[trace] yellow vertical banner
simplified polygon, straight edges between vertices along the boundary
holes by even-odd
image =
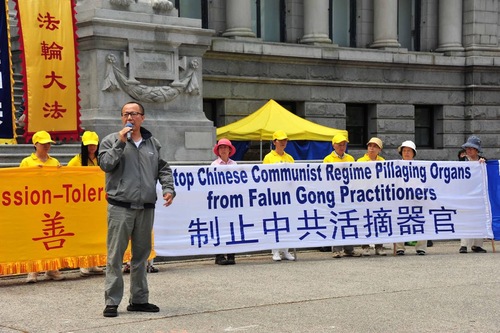
[[[52,136],[60,140],[73,140],[78,141],[80,129],[78,89],[78,75],[76,37],[75,0],[15,0],[16,5],[20,39],[20,46],[22,53],[25,89],[25,106],[27,111],[25,136],[28,141],[34,133],[41,130],[49,131]]]

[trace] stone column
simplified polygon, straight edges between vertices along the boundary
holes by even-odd
[[[462,13],[463,5],[462,0],[439,0],[439,6],[438,27],[439,31],[438,40],[438,48],[436,51],[440,52],[455,51],[462,51],[465,49],[462,45]]]
[[[374,48],[396,48],[400,47],[397,38],[397,30],[398,8],[397,0],[374,0],[374,41],[371,47]]]
[[[226,1],[226,31],[221,35],[224,37],[236,38],[237,37],[248,37],[253,38],[257,37],[251,28],[251,0],[232,0],[230,1]]]
[[[328,16],[328,0],[316,0],[314,1],[304,1],[304,35],[301,39],[300,42],[304,44],[327,43],[332,43],[332,40],[328,36],[329,27],[328,26],[329,21]]]

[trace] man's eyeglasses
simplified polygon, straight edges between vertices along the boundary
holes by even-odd
[[[143,113],[133,112],[125,112],[127,113],[123,113],[122,116],[122,117],[127,118],[130,116],[135,117],[139,115],[143,115]]]

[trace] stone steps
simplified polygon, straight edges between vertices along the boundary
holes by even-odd
[[[18,167],[23,158],[28,156],[34,152],[34,146],[31,144],[18,144],[14,145],[0,145],[0,168],[13,167]],[[75,144],[53,144],[50,151],[50,155],[55,158],[59,160],[62,165],[66,165],[70,159],[80,152],[80,142]]]

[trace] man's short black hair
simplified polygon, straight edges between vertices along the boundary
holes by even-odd
[[[123,110],[123,108],[125,105],[132,104],[136,104],[138,105],[140,109],[142,114],[146,113],[145,112],[144,108],[142,104],[136,101],[130,101],[128,102],[127,102],[123,105],[121,110]]]

